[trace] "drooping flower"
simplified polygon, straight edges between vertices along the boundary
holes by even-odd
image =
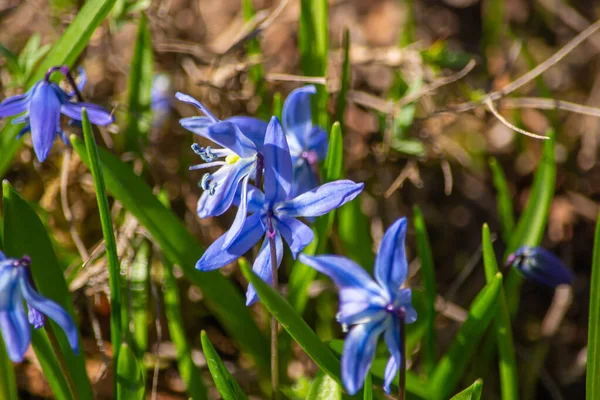
[[[20,259],[9,259],[0,251],[0,329],[10,359],[15,362],[21,362],[31,341],[31,325],[38,329],[44,326],[44,315],[48,316],[60,326],[65,333],[71,348],[76,355],[79,351],[77,329],[70,315],[58,304],[40,295],[33,287],[29,268],[31,260],[26,256]],[[24,300],[27,305],[29,315],[25,314]]]
[[[203,271],[215,270],[233,262],[245,253],[264,236],[262,246],[253,266],[253,271],[267,283],[272,284],[272,271],[270,261],[269,239],[275,240],[278,267],[281,262],[283,251],[282,237],[287,243],[294,258],[314,239],[312,229],[296,218],[301,217],[315,217],[323,215],[355,198],[362,190],[364,185],[347,180],[340,180],[325,184],[294,198],[289,199],[292,183],[292,163],[285,135],[277,118],[273,117],[266,131],[263,150],[265,166],[264,179],[264,193],[252,186],[247,192],[241,192],[239,209],[243,212],[238,212],[231,228],[211,245],[197,263],[196,268]],[[247,305],[252,304],[258,299],[254,288],[250,285],[247,292]],[[246,218],[247,211],[253,214]]]
[[[312,124],[311,95],[316,93],[316,86],[310,85],[295,89],[290,93],[284,104],[282,113],[283,125],[291,153],[293,168],[293,179],[291,196],[295,197],[314,188],[319,184],[317,174],[318,162],[325,159],[328,146],[328,137],[326,131]]]
[[[26,123],[25,127],[19,133],[18,138],[31,131],[34,150],[39,161],[43,162],[47,158],[57,134],[59,135],[65,144],[69,143],[66,135],[61,128],[60,115],[63,114],[75,121],[81,121],[81,111],[85,106],[91,123],[102,126],[113,122],[113,117],[108,111],[101,107],[91,103],[72,101],[74,93],[67,93],[55,83],[50,81],[50,75],[57,70],[66,75],[69,71],[66,66],[50,68],[44,79],[36,83],[25,94],[12,96],[0,103],[0,118],[25,113],[25,114],[13,120],[13,124]]]
[[[204,147],[194,144],[191,148],[202,158],[205,163],[190,167],[191,170],[220,167],[215,173],[205,173],[199,185],[204,191],[198,202],[197,213],[200,218],[220,215],[229,209],[240,186],[243,191],[247,191],[249,180],[258,169],[262,169],[261,155],[259,151],[263,143],[266,123],[257,119],[249,117],[236,117],[222,121],[218,119],[202,104],[190,96],[179,92],[175,95],[179,100],[196,106],[206,116],[184,118],[180,120],[181,125],[188,130],[212,141],[224,148],[213,150],[210,146]]]
[[[506,264],[508,266],[512,265],[515,268],[524,276],[528,279],[534,280],[542,284],[553,288],[561,284],[571,284],[573,280],[573,274],[561,261],[557,256],[540,247],[523,246],[515,252],[508,256]]]
[[[373,360],[378,338],[382,333],[391,356],[385,370],[384,389],[389,394],[391,383],[399,368],[402,356],[401,351],[400,324],[402,318],[406,324],[416,321],[417,315],[411,304],[412,294],[410,288],[401,288],[407,276],[407,263],[404,246],[406,231],[406,218],[400,218],[386,232],[381,243],[374,267],[375,280],[362,268],[352,261],[344,257],[331,255],[313,256],[300,255],[300,261],[329,276],[340,287],[339,298],[340,304],[337,319],[345,329],[349,326],[353,326],[346,338],[341,363],[343,383],[349,393],[354,394],[362,387]]]

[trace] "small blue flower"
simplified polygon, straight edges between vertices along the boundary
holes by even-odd
[[[296,89],[290,93],[284,104],[282,113],[283,125],[291,153],[293,168],[293,182],[290,196],[295,197],[314,188],[318,185],[318,178],[316,172],[319,162],[326,158],[328,146],[328,137],[326,131],[312,124],[311,95],[316,93],[316,86],[310,85]]]
[[[239,209],[231,228],[211,245],[197,263],[196,268],[203,271],[215,270],[233,262],[245,253],[264,236],[262,246],[253,266],[253,271],[261,277],[265,282],[272,283],[272,271],[270,261],[269,238],[275,241],[278,266],[281,262],[283,251],[282,237],[287,242],[294,258],[314,239],[312,229],[296,218],[301,217],[315,217],[323,215],[355,198],[362,190],[364,185],[347,180],[341,180],[325,184],[294,198],[289,199],[292,183],[292,164],[286,137],[277,118],[273,117],[266,131],[263,150],[265,170],[264,175],[264,193],[252,186],[246,191],[240,192]],[[252,304],[258,299],[254,288],[250,285],[247,292],[247,305]],[[246,218],[247,211],[253,214]]]
[[[379,335],[383,333],[385,342],[391,355],[385,370],[384,389],[389,395],[391,383],[399,368],[401,359],[400,321],[403,317],[405,323],[413,323],[418,317],[411,304],[411,289],[401,287],[407,276],[407,263],[404,246],[406,231],[406,218],[400,218],[388,229],[383,237],[375,263],[375,281],[362,268],[347,258],[329,255],[311,257],[301,254],[300,261],[329,276],[340,288],[339,296],[340,304],[337,319],[346,330],[349,325],[354,325],[346,338],[341,363],[343,383],[349,393],[354,394],[361,388],[372,363]]]
[[[0,251],[0,329],[10,359],[15,362],[21,362],[31,341],[31,332],[30,323],[36,330],[44,326],[44,315],[49,317],[64,330],[71,348],[75,354],[78,354],[78,334],[77,329],[70,315],[58,304],[40,295],[32,286],[29,268],[31,260],[26,256],[19,260],[8,258]],[[26,316],[23,299],[26,303],[28,310],[28,316]]]
[[[190,96],[178,92],[176,96],[179,100],[196,106],[206,116],[184,118],[180,120],[181,125],[188,130],[212,141],[224,148],[218,149],[212,149],[209,145],[205,148],[195,144],[191,148],[202,158],[205,163],[191,167],[190,170],[220,167],[217,171],[212,174],[208,173],[203,176],[200,186],[204,191],[198,202],[197,213],[200,218],[222,215],[230,207],[240,186],[242,191],[246,192],[249,180],[257,170],[261,156],[259,151],[263,144],[266,123],[257,119],[248,117],[236,117],[221,121],[214,116],[205,106]],[[240,208],[238,214],[245,211]]]
[[[64,66],[51,68],[44,79],[38,82],[25,94],[13,96],[6,99],[0,104],[0,118],[25,113],[25,114],[13,120],[13,124],[26,123],[25,127],[20,131],[18,138],[31,130],[34,150],[39,161],[43,162],[47,158],[57,134],[59,135],[65,144],[68,144],[68,139],[61,127],[59,115],[63,114],[76,121],[81,121],[81,108],[86,107],[91,123],[98,125],[107,125],[113,122],[113,118],[109,112],[103,108],[91,103],[70,101],[75,93],[66,93],[57,84],[50,81],[50,76],[53,71],[58,70],[64,74],[68,74],[68,68]]]
[[[561,284],[571,284],[573,280],[573,274],[561,261],[557,256],[540,247],[535,247],[523,246],[509,256],[506,263],[507,267],[511,265],[519,271],[524,276],[528,279],[532,279],[542,284],[553,288]]]
[[[170,114],[172,106],[171,108],[172,85],[169,76],[161,73],[162,74],[155,74],[152,81],[151,94],[152,125],[155,127],[161,127]]]

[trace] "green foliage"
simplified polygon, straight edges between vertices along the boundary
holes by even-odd
[[[134,344],[133,349],[139,359],[143,359],[143,354],[148,350],[148,299],[150,259],[150,251],[151,243],[144,239],[138,248],[130,270],[129,289],[126,296],[128,304],[123,304],[124,313],[131,312],[132,342]],[[123,325],[127,331],[128,325]]]
[[[12,362],[9,358],[5,347],[5,343],[0,335],[0,398],[8,400],[18,400],[18,395],[16,383],[15,374]]]
[[[205,331],[201,331],[201,338],[202,346],[209,369],[219,393],[224,400],[238,400],[247,399],[239,385],[231,375],[220,358],[209,339]]]
[[[89,162],[88,166],[92,174],[99,211],[102,230],[105,245],[109,276],[111,311],[110,315],[111,319],[110,323],[111,329],[111,342],[115,348],[114,355],[117,365],[119,365],[118,356],[118,344],[122,342],[121,297],[121,286],[120,265],[117,250],[113,224],[109,205],[107,195],[103,172],[100,165],[100,161],[91,125],[86,110],[82,109],[82,115],[83,135],[84,135],[87,158]]]
[[[145,398],[144,394],[145,390],[141,367],[132,349],[125,343],[120,344],[120,347],[116,370],[116,399],[123,400],[141,400]]]
[[[149,187],[139,177],[135,175],[130,167],[104,149],[98,149],[108,191],[147,229],[170,262],[180,266],[186,278],[201,289],[207,305],[231,336],[237,340],[241,347],[251,355],[261,371],[268,371],[268,343],[253,320],[243,298],[233,283],[229,281],[218,272],[200,272],[193,267],[202,254],[202,247],[198,242],[187,230],[180,220],[156,198]],[[74,148],[85,164],[89,163],[83,144],[79,138],[72,136],[71,140]]]
[[[509,243],[510,242],[515,223],[512,199],[508,186],[505,175],[500,165],[495,158],[490,158],[489,165],[492,172],[493,181],[497,194],[496,196],[498,217],[500,221],[502,236],[505,243]]]
[[[587,360],[586,387],[586,399],[590,400],[600,398],[600,297],[596,294],[600,293],[600,216],[598,217],[596,225],[593,255],[592,274],[591,280],[589,318]]]
[[[480,400],[483,386],[483,381],[480,379],[478,379],[470,386],[453,397],[451,400]]]
[[[372,270],[375,258],[373,252],[373,240],[371,236],[369,223],[368,219],[361,209],[360,202],[360,196],[337,210],[338,220],[338,233],[343,251],[343,254],[352,259],[368,271]]]
[[[345,113],[347,102],[347,94],[351,85],[351,75],[350,52],[350,33],[349,29],[344,30],[343,46],[344,56],[341,73],[341,85],[336,104],[336,120],[344,127]]]
[[[8,182],[4,180],[3,185],[4,209],[4,245],[7,256],[18,258],[28,255],[32,259],[31,268],[33,278],[39,293],[61,305],[75,320],[75,315],[70,293],[66,284],[62,271],[46,229],[37,214],[31,207],[15,190]],[[70,397],[69,392],[64,375],[61,371],[45,331],[41,329],[33,331],[32,344],[56,398],[66,399]],[[84,399],[92,399],[92,392],[89,380],[86,373],[83,354],[74,355],[63,332],[55,323],[48,319],[47,323],[52,324],[54,330],[71,375],[76,383],[76,389],[80,397]]]
[[[342,390],[341,385],[329,376],[319,371],[317,375],[311,384],[306,400],[342,400]]]
[[[10,83],[10,87],[14,87],[23,86],[32,73],[35,67],[39,62],[48,52],[51,46],[48,44],[41,46],[41,35],[37,34],[33,34],[29,39],[19,55],[16,55],[2,45],[0,43],[0,56],[5,58],[7,68],[11,76],[12,80]]]
[[[114,5],[116,0],[93,0],[85,3],[76,17],[54,45],[37,69],[26,80],[24,89],[28,89],[36,82],[43,78],[47,70],[51,67],[64,64],[72,67],[90,39],[94,31],[101,23]],[[13,125],[7,120],[4,127],[0,132],[0,168],[0,177],[5,174],[22,142],[15,139],[22,126]]]

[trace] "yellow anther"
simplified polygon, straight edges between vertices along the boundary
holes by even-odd
[[[228,164],[232,165],[236,163],[240,158],[239,156],[235,154],[230,154],[232,155],[228,155],[225,160]]]

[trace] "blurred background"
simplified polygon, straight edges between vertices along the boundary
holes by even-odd
[[[446,301],[436,319],[440,355],[456,333],[461,315],[485,282],[480,252],[482,223],[490,223],[498,256],[505,250],[497,209],[496,194],[488,162],[494,156],[506,174],[516,216],[523,210],[541,154],[542,142],[517,134],[480,106],[461,112],[453,107],[500,88],[542,62],[598,18],[600,7],[594,0],[371,0],[334,0],[329,2],[329,63],[327,76],[307,80],[325,84],[332,94],[329,109],[333,114],[339,86],[344,30],[350,31],[351,84],[343,127],[345,164],[349,178],[367,184],[360,203],[375,250],[386,227],[400,216],[411,216],[414,204],[422,209],[431,240],[439,295]],[[220,118],[244,114],[268,118],[276,102],[303,83],[298,45],[299,1],[288,0],[275,12],[279,1],[252,0],[257,15],[247,23],[240,0],[121,0],[95,34],[79,61],[87,75],[85,98],[115,111],[116,123],[103,130],[99,141],[134,166],[206,246],[223,233],[234,217],[231,211],[223,217],[200,220],[195,213],[202,173],[187,168],[202,161],[189,148],[196,139],[179,125],[178,118],[197,114],[193,107],[174,101],[173,94],[180,90],[199,99]],[[503,116],[526,131],[545,135],[552,126],[557,130],[557,181],[543,246],[558,255],[575,273],[572,297],[558,306],[559,319],[550,329],[544,322],[554,297],[554,291],[526,282],[514,330],[520,377],[527,399],[576,399],[584,397],[589,285],[594,225],[600,206],[600,167],[597,162],[600,118],[561,111],[547,111],[500,102],[497,106]],[[27,200],[38,203],[58,245],[61,260],[69,267],[75,302],[80,314],[91,380],[105,367],[97,339],[108,340],[107,276],[100,261],[80,270],[82,248],[92,255],[102,237],[91,175],[75,154],[63,169],[64,144],[56,144],[44,165],[36,161],[27,135],[26,143],[5,176]],[[23,91],[18,75],[11,71],[5,51],[28,54],[26,62],[34,64],[70,23],[83,2],[67,0],[0,0],[0,99]],[[129,238],[133,244],[124,261],[134,263],[141,246],[146,248],[152,286],[148,293],[149,350],[146,356],[149,377],[158,364],[158,397],[165,399],[186,397],[163,311],[161,258],[141,226],[124,217],[118,228],[118,238]],[[599,32],[542,75],[543,83],[532,82],[519,90],[514,97],[548,97],[600,108]],[[130,65],[135,48],[139,13],[146,13],[153,42],[156,100],[152,120],[140,115],[141,122],[152,125],[141,159],[127,152],[123,137]],[[211,383],[200,348],[199,333],[203,328],[246,392],[261,397],[257,372],[205,308],[201,292],[182,279],[178,280],[186,334],[205,381]],[[342,336],[332,317],[338,302],[328,280],[314,282],[305,318],[324,339]],[[24,398],[40,398],[52,395],[31,352],[28,361],[17,366],[18,385]],[[483,366],[474,363],[464,380],[469,382],[484,373],[484,399],[499,398],[496,364]],[[287,370],[292,381],[315,374],[315,366],[297,347]],[[421,96],[415,103],[405,104],[393,118],[388,104],[432,84],[439,87]],[[407,249],[413,275],[419,272],[414,234],[409,230]],[[111,398],[112,382],[105,378],[94,384],[100,398]],[[236,265],[221,270],[244,289],[246,284]],[[254,307],[258,321],[267,329],[267,317],[259,306]],[[289,259],[282,269],[283,290],[291,265]],[[265,82],[252,79],[258,68],[264,69]],[[67,216],[60,191],[68,193]],[[258,42],[243,41],[257,34]],[[109,356],[111,344],[103,343]],[[70,232],[77,231],[81,244]],[[154,350],[159,341],[158,360]]]

